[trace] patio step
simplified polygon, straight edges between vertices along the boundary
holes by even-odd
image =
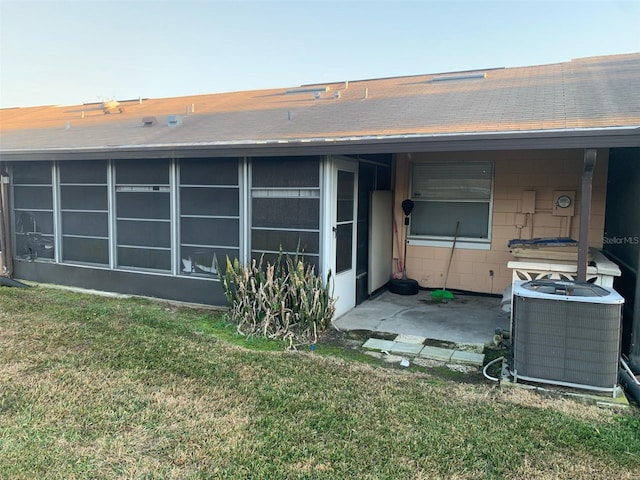
[[[374,338],[369,338],[361,347],[371,350],[378,350],[382,352],[399,355],[408,355],[440,361],[447,363],[451,363],[478,366],[482,366],[484,361],[484,354],[474,352],[430,346],[422,344],[426,339],[418,343],[418,341],[421,337],[406,338],[407,336],[400,335],[394,340],[386,340]],[[406,341],[397,341],[399,339]]]

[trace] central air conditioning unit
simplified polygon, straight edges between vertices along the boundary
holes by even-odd
[[[510,372],[515,382],[519,380],[544,383],[610,393],[615,397],[618,391],[619,362],[621,351],[621,321],[624,299],[614,290],[584,282],[537,280],[514,282],[512,320],[511,326],[513,353]]]

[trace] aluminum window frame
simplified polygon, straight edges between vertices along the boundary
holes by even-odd
[[[96,163],[102,163],[104,170],[104,183],[86,183],[62,182],[62,169],[68,166],[72,167],[78,164],[75,162],[56,162],[55,197],[57,200],[56,220],[59,234],[57,237],[58,253],[56,263],[106,268],[111,266],[112,253],[111,248],[110,230],[111,216],[109,197],[110,197],[109,172],[110,161],[86,161],[85,162]],[[106,210],[92,209],[71,209],[63,208],[62,201],[62,192],[63,188],[68,186],[73,187],[104,187],[106,191]],[[107,263],[102,263],[68,259],[64,259],[64,249],[65,237],[86,239],[105,240],[107,249]],[[107,236],[71,234],[65,234],[63,226],[63,213],[101,213],[106,215],[106,224]]]
[[[53,245],[54,250],[51,258],[28,255],[28,260],[33,261],[51,263],[57,262],[57,257],[59,249],[59,244],[57,240],[59,229],[56,214],[55,175],[56,166],[54,161],[44,160],[38,160],[36,163],[49,164],[49,183],[16,183],[15,178],[15,164],[9,166],[9,170],[11,181],[10,197],[11,207],[11,216],[12,240],[14,247],[13,255],[17,258],[20,258],[16,247],[20,235],[25,235],[17,232],[17,212],[42,212],[51,214],[52,233],[42,234],[42,237],[50,238]],[[51,208],[28,208],[16,207],[16,187],[39,188],[49,188],[51,197]],[[28,168],[34,168],[30,164]],[[16,164],[18,165],[23,166],[23,164]]]
[[[487,218],[487,237],[469,237],[459,236],[456,242],[456,247],[462,248],[488,250],[491,248],[492,234],[493,202],[495,190],[495,160],[458,160],[456,161],[422,161],[412,162],[409,169],[410,173],[409,192],[408,198],[416,202],[426,202],[443,203],[448,202],[461,204],[465,203],[486,204],[488,209]],[[461,166],[472,164],[483,164],[490,165],[491,171],[489,198],[486,200],[462,199],[445,199],[441,200],[427,199],[421,199],[415,196],[413,188],[416,178],[415,171],[417,166],[426,164],[448,166],[456,165]],[[407,244],[417,246],[448,247],[452,246],[454,236],[431,234],[416,234],[412,233],[411,228],[413,221],[412,217],[407,234]]]
[[[239,259],[243,258],[243,237],[245,230],[243,226],[243,191],[242,184],[244,180],[244,159],[237,157],[225,157],[236,162],[236,184],[220,183],[196,184],[191,183],[183,184],[181,180],[181,170],[184,164],[190,160],[202,160],[189,158],[183,159],[176,168],[176,220],[175,224],[176,230],[176,258],[174,264],[176,271],[176,275],[218,280],[218,272],[214,270],[215,266],[211,264],[212,271],[208,273],[204,271],[198,272],[194,270],[194,265],[191,265],[192,271],[187,273],[183,269],[188,267],[183,263],[182,254],[183,247],[192,248],[199,248],[215,250],[219,249],[226,250],[237,250]],[[228,190],[236,190],[238,202],[237,215],[222,215],[188,214],[183,213],[183,189]],[[197,244],[183,242],[182,222],[183,218],[190,218],[210,220],[236,220],[238,224],[238,240],[237,245],[211,244],[205,243]],[[213,168],[217,159],[212,159],[211,164]]]
[[[255,249],[253,242],[253,231],[291,232],[302,232],[315,234],[318,238],[318,251],[313,253],[301,252],[307,263],[314,263],[320,270],[323,256],[324,243],[322,237],[323,217],[324,213],[323,178],[324,171],[323,166],[325,160],[324,156],[310,155],[305,157],[317,160],[318,176],[317,185],[309,186],[253,186],[253,163],[272,159],[279,157],[253,157],[248,163],[248,178],[247,186],[248,190],[247,201],[247,218],[251,220],[247,224],[247,258],[252,258],[258,261],[261,256],[269,256],[281,254],[280,250],[266,249]],[[254,226],[253,207],[253,202],[255,198],[262,199],[312,199],[318,202],[317,228],[302,228],[262,226]],[[295,255],[296,251],[282,249],[283,254]],[[313,258],[313,262],[308,261]]]
[[[118,164],[112,163],[112,174],[113,208],[111,212],[113,220],[114,229],[113,242],[115,270],[154,273],[165,275],[175,275],[175,249],[172,226],[175,221],[175,203],[172,198],[175,187],[174,181],[175,177],[172,173],[175,163],[174,159],[158,159],[166,162],[167,174],[166,183],[153,182],[145,183],[118,183],[117,177],[118,171]],[[169,194],[168,205],[168,218],[118,217],[118,193],[141,193],[152,194],[156,193]],[[119,222],[128,222],[126,221],[138,223],[142,222],[167,224],[169,228],[169,246],[165,247],[123,244],[119,243]],[[168,252],[169,256],[168,268],[159,268],[131,265],[121,265],[119,248],[134,250],[147,250]],[[118,163],[123,164],[127,160],[118,160]]]

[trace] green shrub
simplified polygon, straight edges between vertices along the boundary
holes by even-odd
[[[268,338],[285,340],[290,348],[317,342],[317,334],[328,327],[335,311],[335,302],[330,291],[331,272],[328,276],[325,284],[310,265],[305,265],[303,259],[297,253],[293,256],[281,253],[274,264],[263,264],[263,256],[258,263],[254,258],[249,267],[242,266],[237,258],[232,261],[227,256],[225,269],[217,268],[223,289],[231,307],[230,316],[239,333],[246,335],[258,335]]]

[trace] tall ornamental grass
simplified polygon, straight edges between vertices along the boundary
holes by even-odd
[[[273,264],[264,261],[262,256],[259,261],[252,260],[250,266],[242,266],[238,259],[226,258],[226,267],[218,270],[222,286],[231,308],[229,314],[239,333],[248,336],[262,336],[266,338],[284,340],[290,348],[294,349],[302,345],[316,343],[318,333],[323,331],[329,326],[335,310],[335,302],[331,290],[331,272],[327,277],[326,283],[316,272],[312,265],[305,265],[303,258],[297,253],[293,256],[281,253]]]

